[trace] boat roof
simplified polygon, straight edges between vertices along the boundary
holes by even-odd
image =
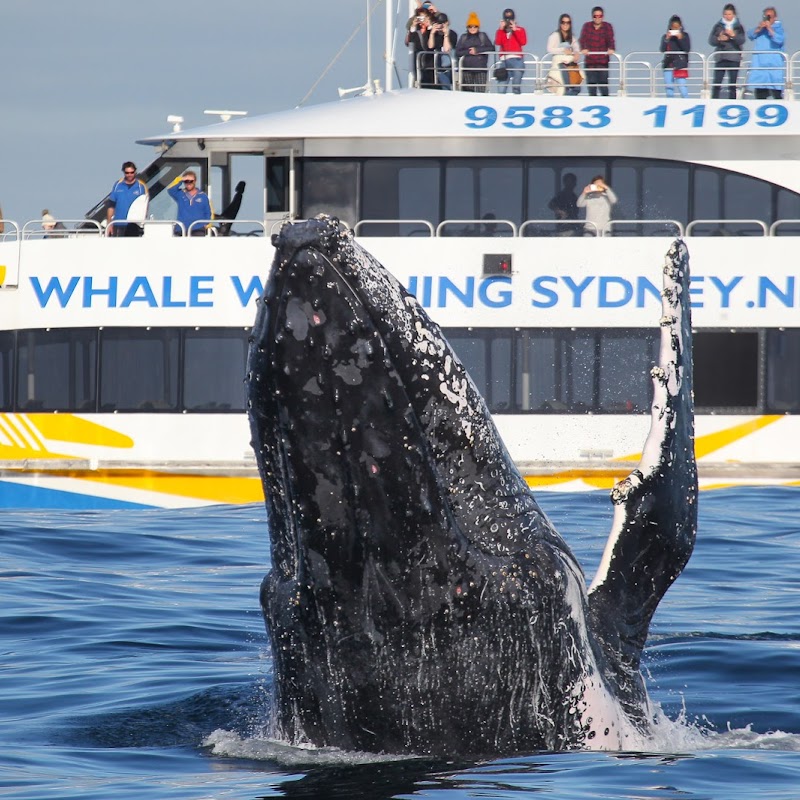
[[[203,140],[207,145],[214,142],[356,139],[438,139],[442,137],[478,139],[565,138],[696,136],[735,138],[800,135],[800,116],[794,102],[732,101],[642,97],[560,97],[548,94],[485,94],[424,89],[402,89],[250,117],[243,117],[177,132],[162,133],[139,140],[142,144],[157,145]]]

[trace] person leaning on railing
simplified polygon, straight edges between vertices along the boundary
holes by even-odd
[[[455,49],[457,42],[457,34],[451,30],[447,14],[439,11],[435,17],[434,25],[430,28],[427,49],[433,52],[436,81],[435,88],[452,89],[452,59],[451,54]]]
[[[712,93],[712,99],[720,98],[724,80],[727,73],[729,83],[726,96],[729,99],[735,99],[737,82],[742,50],[745,40],[745,32],[736,15],[736,10],[733,4],[729,3],[724,6],[722,17],[713,27],[708,41],[720,55],[716,58],[713,76]]]
[[[487,53],[494,52],[494,46],[486,33],[480,31],[480,20],[475,12],[471,12],[466,23],[467,30],[458,40],[456,47],[456,55],[461,66],[460,75],[460,80],[463,91],[476,92],[486,92],[488,58]]]
[[[547,52],[552,56],[551,61],[552,67],[548,75],[548,92],[559,95],[578,95],[580,91],[580,85],[583,78],[577,63],[580,52],[579,44],[573,33],[571,16],[562,13],[559,17],[559,28],[550,34],[547,41]],[[569,75],[572,70],[576,70],[580,80],[572,82]]]
[[[667,97],[674,97],[674,86],[677,85],[681,97],[688,98],[688,92],[687,86],[689,54],[691,47],[689,34],[683,29],[681,18],[676,14],[669,19],[668,30],[661,38],[660,49],[665,55],[663,62],[665,91]]]
[[[599,88],[600,95],[609,96],[609,55],[614,53],[616,49],[614,31],[612,25],[604,20],[604,11],[602,7],[596,5],[592,10],[592,20],[583,25],[580,35],[580,43],[581,51],[584,55],[584,64],[588,95],[596,96]]]
[[[777,13],[774,7],[764,8],[762,21],[746,35],[755,43],[748,80],[749,87],[753,89],[756,99],[782,99],[785,79],[785,57],[782,51],[785,40],[784,30],[781,21],[777,19]]]
[[[521,85],[524,69],[524,49],[527,44],[527,35],[524,27],[517,24],[514,9],[506,8],[495,36],[495,43],[500,49],[500,58],[507,71],[508,76],[504,81],[500,81],[500,93],[507,93],[510,84],[513,93],[521,94]]]
[[[413,27],[407,32],[405,44],[413,50],[415,75],[418,87],[429,88],[433,87],[435,82],[434,65],[434,55],[430,51],[428,44],[432,28],[435,23],[434,13],[429,8],[420,5],[416,10]],[[420,52],[426,54],[420,56]]]

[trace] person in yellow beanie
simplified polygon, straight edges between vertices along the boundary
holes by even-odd
[[[461,86],[464,91],[486,92],[488,52],[494,52],[495,48],[488,36],[480,30],[480,20],[475,12],[470,12],[466,24],[467,30],[459,39],[456,46],[456,56],[459,61],[459,71]]]

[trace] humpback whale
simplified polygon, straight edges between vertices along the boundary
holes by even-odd
[[[650,429],[639,466],[613,489],[614,521],[598,571],[589,588],[579,563],[541,509],[509,456],[483,400],[439,328],[397,280],[330,217],[285,226],[272,240],[277,250],[252,333],[246,377],[252,442],[263,483],[271,543],[271,570],[262,583],[260,598],[273,653],[275,734],[291,742],[371,752],[471,756],[580,748],[631,749],[657,720],[640,671],[641,656],[655,607],[692,555],[697,521],[697,478],[693,440],[691,328],[687,247],[678,239],[665,256],[659,363],[652,369],[653,393]]]

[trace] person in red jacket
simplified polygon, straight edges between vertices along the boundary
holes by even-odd
[[[501,64],[508,70],[508,76],[504,81],[500,81],[500,93],[507,93],[510,84],[514,94],[521,94],[521,83],[524,70],[524,63],[523,50],[528,41],[525,29],[516,23],[514,9],[506,8],[503,13],[503,18],[495,36],[495,45],[499,46]]]
[[[615,50],[614,30],[610,23],[605,21],[603,7],[595,6],[592,10],[592,21],[584,23],[580,36],[580,43],[581,51],[584,55],[584,65],[588,95],[596,96],[599,88],[601,96],[609,96],[608,78],[609,74],[609,54],[613,54]]]

